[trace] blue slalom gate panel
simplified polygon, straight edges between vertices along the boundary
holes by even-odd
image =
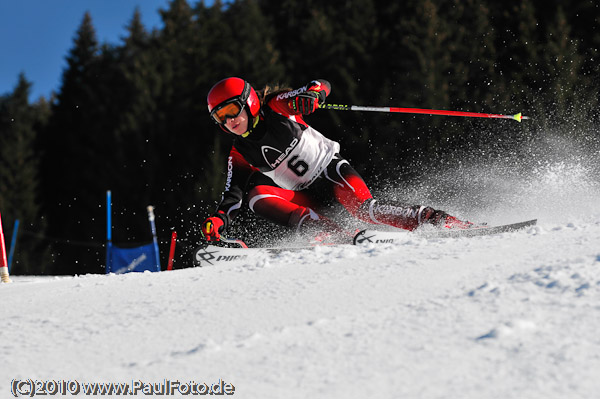
[[[132,272],[142,272],[147,271],[156,272],[160,271],[160,266],[157,262],[158,254],[158,247],[154,242],[150,244],[138,247],[130,248],[120,248],[112,245],[108,251],[108,260],[106,270],[106,274],[111,273],[120,274]]]

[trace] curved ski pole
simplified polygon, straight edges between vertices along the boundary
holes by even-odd
[[[326,104],[321,104],[319,108],[332,110],[353,111],[385,112],[390,113],[401,113],[416,114],[439,115],[448,116],[471,117],[490,118],[503,119],[511,119],[520,122],[525,119],[530,119],[530,118],[519,113],[512,115],[508,115],[485,113],[469,112],[429,109],[411,108],[389,107],[358,106],[354,105]]]

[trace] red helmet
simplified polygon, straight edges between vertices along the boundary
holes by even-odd
[[[231,107],[237,115],[228,114],[231,116],[237,116],[245,106],[252,118],[257,117],[260,109],[260,101],[255,91],[247,81],[236,77],[231,77],[222,80],[215,84],[209,92],[207,97],[208,109],[215,121],[220,124],[224,123],[223,117],[217,112],[230,104],[238,105],[238,107]]]

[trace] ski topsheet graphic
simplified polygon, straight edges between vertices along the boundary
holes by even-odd
[[[210,266],[228,264],[226,265],[246,264],[252,261],[267,257],[283,252],[305,250],[313,249],[315,247],[292,247],[270,248],[245,248],[239,247],[235,248],[212,245],[198,247],[194,252],[194,257],[193,262],[194,266]]]
[[[428,238],[448,238],[469,237],[498,234],[518,230],[535,225],[537,223],[537,219],[522,222],[496,226],[483,226],[466,229],[444,230],[428,230],[411,232],[405,231],[393,231],[363,230],[356,234],[353,241],[355,245],[377,244],[392,243],[405,239],[407,235]]]
[[[439,238],[447,238],[470,237],[497,234],[518,230],[535,225],[537,221],[536,219],[517,223],[497,226],[483,226],[460,230],[440,230],[416,231],[412,232],[401,230],[393,231],[363,230],[355,235],[352,244],[357,245],[382,244],[391,244],[402,241],[408,237]],[[193,254],[193,266],[235,265],[240,264],[245,264],[284,252],[307,250],[313,250],[316,246],[264,248],[248,248],[240,247],[243,243],[238,240],[229,240],[225,243],[229,245],[235,244],[239,247],[230,247],[207,244],[198,247]]]

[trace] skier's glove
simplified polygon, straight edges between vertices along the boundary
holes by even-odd
[[[325,99],[325,95],[321,95],[321,93],[314,91],[306,91],[306,92],[299,94],[294,98],[291,101],[292,108],[296,111],[304,115],[312,114],[318,108],[320,103],[324,103]]]
[[[207,218],[202,225],[202,233],[207,241],[219,241],[223,232],[225,228],[225,219],[218,214],[217,215]]]

